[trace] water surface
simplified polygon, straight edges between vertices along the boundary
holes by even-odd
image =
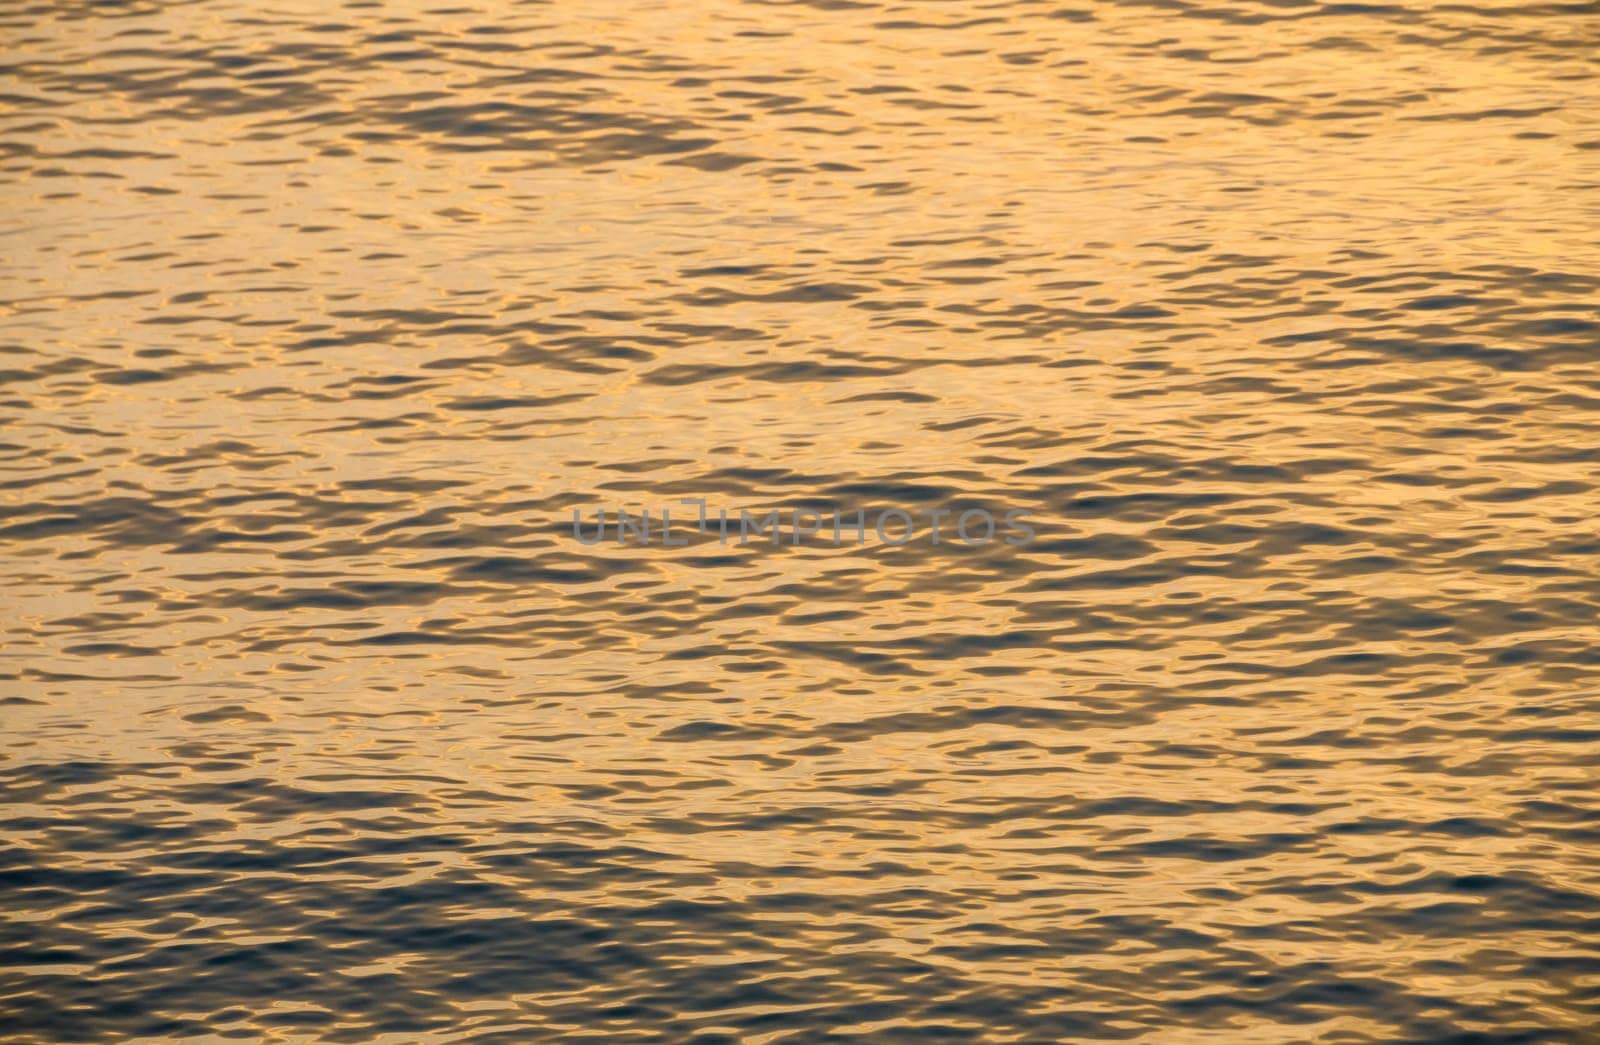
[[[17,0],[0,11],[0,457],[0,793],[0,1024],[12,1042],[235,1039],[352,1042],[1587,1042],[1600,1019],[1600,852],[1594,784],[1600,753],[1600,220],[1600,22],[1591,3],[1047,2],[640,2]],[[671,505],[687,497],[730,508],[1024,508],[1039,530],[1032,545],[584,547],[571,536],[572,508]]]

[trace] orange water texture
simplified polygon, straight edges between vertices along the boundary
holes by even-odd
[[[1600,1026],[1600,10],[1592,3],[1338,3],[1315,0],[696,0],[110,0],[10,0],[0,11],[0,1033],[4,1041],[712,1042],[1582,1043]],[[682,497],[729,509],[1025,510],[1033,543],[582,545],[572,509],[675,506]]]

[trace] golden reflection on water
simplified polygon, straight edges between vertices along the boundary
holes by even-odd
[[[1595,518],[1597,27],[1589,6],[1128,3],[343,3],[25,3],[0,13],[3,94],[3,611],[5,1037],[21,1042],[248,1037],[263,1040],[1582,1042],[1594,1024]],[[583,546],[569,528],[573,508],[671,506],[698,496],[723,509],[1022,508],[1039,529],[1034,544]]]

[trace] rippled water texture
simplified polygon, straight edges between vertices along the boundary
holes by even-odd
[[[1600,246],[1600,10],[1591,3],[1050,2],[299,0],[14,0],[0,8],[1,424],[0,1036],[9,1041],[652,1042],[1592,1042],[1600,1017]],[[572,508],[673,505],[682,497],[750,511],[803,506],[1025,509],[1039,533],[1032,545],[581,545]]]

